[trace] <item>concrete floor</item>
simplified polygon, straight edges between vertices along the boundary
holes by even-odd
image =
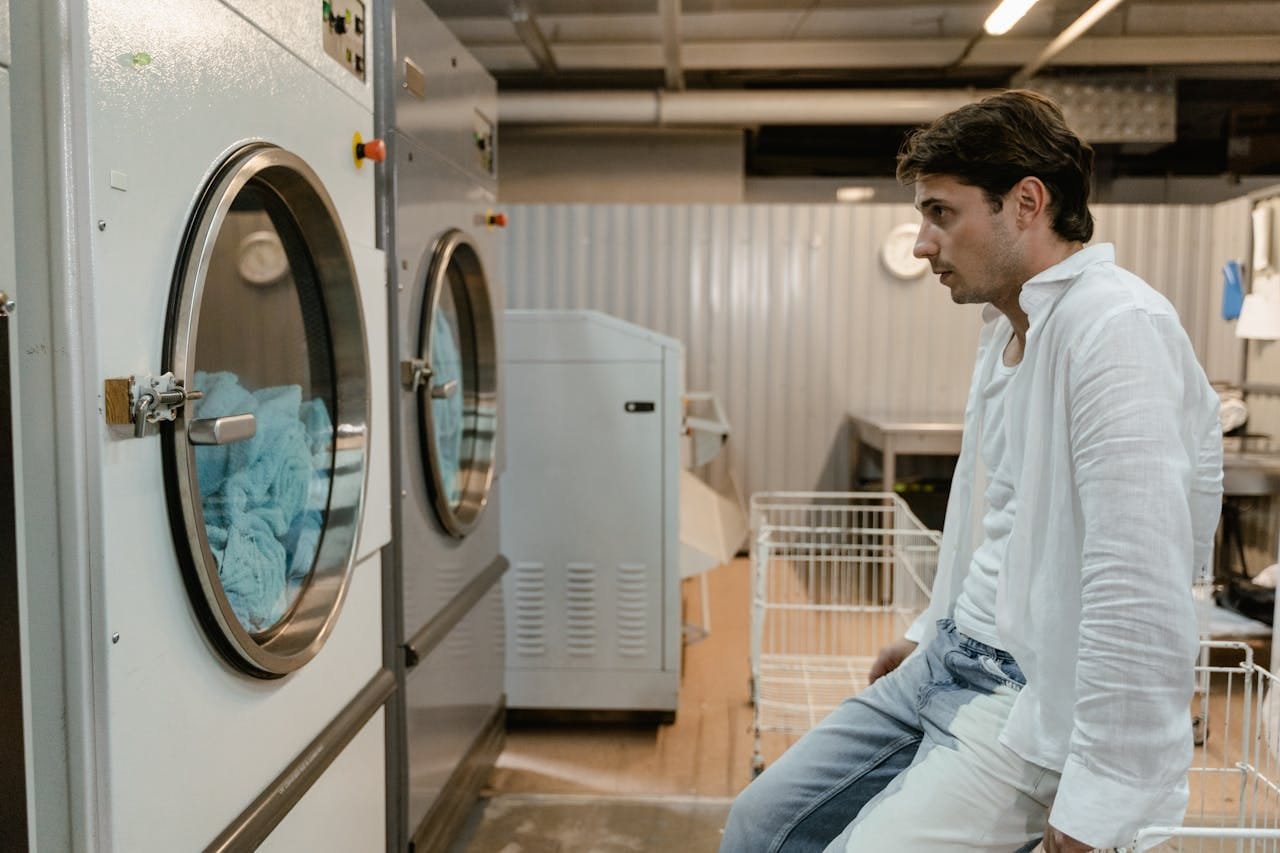
[[[731,801],[727,799],[669,796],[618,798],[576,795],[536,794],[505,794],[482,800],[461,842],[453,848],[453,853],[575,853],[579,851],[598,853],[640,853],[644,851],[681,851],[714,853],[719,847],[720,832]]]

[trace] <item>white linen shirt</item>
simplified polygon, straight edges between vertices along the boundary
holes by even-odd
[[[1218,404],[1171,304],[1143,281],[1115,264],[1112,245],[1097,243],[1037,275],[1025,284],[1018,298],[1030,321],[1024,356],[1007,392],[1007,446],[1015,464],[1017,511],[997,586],[997,627],[1002,647],[1014,656],[1027,678],[1001,734],[1001,742],[1024,759],[1062,774],[1049,823],[1068,835],[1103,849],[1127,845],[1144,825],[1180,825],[1186,806],[1192,735],[1189,710],[1199,638],[1191,591],[1195,572],[1207,563],[1222,501],[1222,448]],[[951,615],[977,543],[973,542],[974,482],[983,478],[976,446],[982,415],[981,374],[988,359],[999,358],[1011,326],[1004,315],[988,305],[965,416],[964,437],[947,511],[931,605],[906,635],[923,646],[933,637],[937,620]]]

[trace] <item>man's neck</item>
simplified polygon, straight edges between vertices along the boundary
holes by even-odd
[[[1023,284],[1014,289],[1004,298],[992,301],[992,305],[1006,315],[1013,327],[1014,337],[1006,351],[1006,364],[1015,364],[1020,361],[1029,325],[1029,318],[1020,303],[1020,293],[1026,282],[1048,269],[1060,263],[1085,247],[1082,241],[1067,241],[1056,238],[1044,244],[1042,250],[1035,252],[1027,266],[1030,272],[1023,277]],[[1009,362],[1009,357],[1016,353],[1015,361]]]

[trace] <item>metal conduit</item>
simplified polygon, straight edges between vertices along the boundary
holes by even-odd
[[[884,90],[809,90],[751,91],[511,92],[499,94],[499,120],[501,124],[554,125],[751,126],[763,124],[819,125],[920,124],[998,91],[968,88],[940,90],[914,89]]]

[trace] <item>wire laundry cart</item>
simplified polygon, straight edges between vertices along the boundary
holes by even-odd
[[[1202,641],[1200,663],[1196,668],[1196,690],[1191,709],[1193,719],[1200,722],[1189,778],[1190,800],[1182,827],[1150,827],[1139,831],[1131,852],[1161,851],[1175,853],[1280,853],[1280,696],[1273,691],[1277,678],[1254,660],[1252,647],[1242,642]]]
[[[869,668],[882,647],[899,638],[927,605],[938,560],[940,534],[925,527],[900,497],[893,493],[767,492],[751,496],[751,543],[752,595],[750,654],[753,713],[753,771],[763,770],[762,734],[772,732],[802,735],[845,699],[866,686]]]
[[[777,492],[754,494],[751,500],[751,681],[753,706],[753,770],[763,770],[762,734],[803,735],[844,699],[866,686],[868,669],[880,649],[902,635],[927,605],[939,555],[940,535],[924,526],[898,495],[883,493]],[[1278,679],[1255,661],[1253,649],[1247,643],[1205,640],[1196,670],[1196,688],[1188,717],[1196,742],[1189,777],[1190,799],[1182,826],[1143,828],[1124,853],[1280,853],[1280,696],[1273,689]]]

